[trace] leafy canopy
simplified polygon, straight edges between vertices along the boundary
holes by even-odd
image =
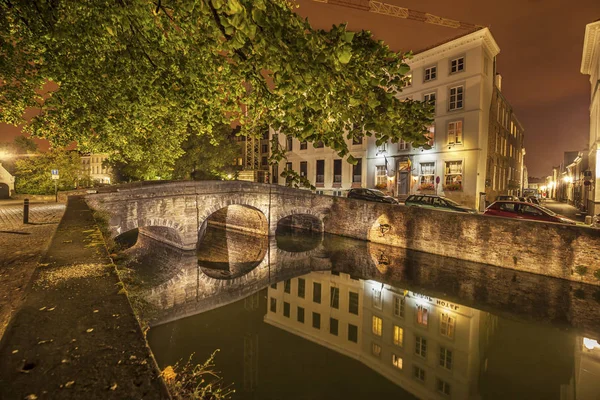
[[[54,149],[45,153],[40,153],[32,157],[19,158],[15,163],[16,189],[17,193],[38,194],[54,194],[56,182],[58,190],[71,190],[77,188],[80,177],[81,161],[79,154],[74,151],[70,151],[62,149]],[[51,170],[56,168],[59,172],[59,178],[57,182],[51,179]]]
[[[171,166],[182,153],[182,144],[190,133],[213,136],[215,127],[237,121],[242,125],[241,134],[260,135],[260,127],[269,125],[303,141],[322,142],[343,157],[349,152],[345,141],[359,134],[375,135],[378,143],[402,138],[418,145],[425,144],[426,127],[431,123],[431,108],[418,101],[398,101],[396,95],[406,83],[409,67],[404,61],[408,54],[392,52],[383,42],[374,40],[368,31],[348,32],[345,25],[333,26],[330,31],[315,30],[293,11],[294,6],[286,0],[7,0],[0,3],[0,121],[15,124],[26,124],[27,133],[51,140],[57,147],[76,141],[82,151],[109,152],[115,161],[142,162],[156,166]],[[31,108],[40,113],[28,121],[23,120],[24,111]]]

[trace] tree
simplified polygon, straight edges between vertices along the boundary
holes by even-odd
[[[16,170],[15,174],[16,178],[15,184],[15,188],[18,193],[38,194],[53,194],[55,190],[55,183],[51,177],[51,169],[58,169],[60,178],[57,182],[58,190],[71,190],[77,188],[81,166],[81,160],[79,154],[75,151],[69,151],[61,149],[54,149],[45,153],[41,153],[37,156],[18,159],[15,164]]]
[[[224,178],[228,175],[234,175],[236,171],[233,165],[234,160],[240,156],[241,149],[238,143],[234,141],[233,130],[227,125],[223,125],[213,130],[213,136],[191,134],[182,145],[184,153],[175,163],[173,174],[174,179],[188,179],[199,180],[220,179]]]
[[[431,107],[416,101],[399,101],[396,96],[407,81],[408,65],[403,61],[409,54],[392,52],[382,41],[374,41],[369,31],[348,32],[345,25],[333,26],[330,31],[316,30],[294,12],[291,3],[285,0],[115,0],[104,2],[81,0],[13,0],[0,3],[0,111],[0,122],[23,124],[32,135],[49,139],[56,145],[66,145],[75,140],[83,151],[111,153],[113,161],[137,162],[151,166],[171,166],[183,152],[182,145],[191,131],[211,137],[218,136],[217,126],[239,120],[244,135],[259,135],[260,127],[269,125],[302,141],[322,142],[343,157],[349,152],[345,140],[360,134],[375,135],[378,143],[403,139],[426,147],[424,136],[431,121]],[[27,122],[22,116],[27,108],[38,108],[40,113]]]

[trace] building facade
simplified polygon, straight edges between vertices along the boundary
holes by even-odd
[[[496,76],[490,111],[488,142],[488,158],[486,180],[486,197],[487,201],[493,201],[500,195],[522,195],[524,186],[524,129],[516,117],[511,106],[501,92],[501,75]]]
[[[589,173],[586,174],[585,181],[590,183],[585,185],[589,187],[589,194],[587,200],[587,209],[589,215],[593,215],[600,214],[600,20],[586,26],[581,67],[581,73],[589,75],[591,87],[590,104],[590,122],[589,145],[588,155],[589,159]]]
[[[8,172],[0,162],[0,199],[7,199],[11,197],[14,192],[15,188],[14,186],[15,182],[15,177]]]
[[[112,177],[112,169],[105,162],[108,158],[108,154],[99,154],[87,153],[81,155],[81,171],[83,179],[89,178],[91,184],[110,184]]]
[[[268,310],[265,316],[265,322],[355,359],[421,399],[466,398],[477,391],[483,355],[497,326],[497,318],[485,312],[377,282],[355,279],[345,273],[314,272],[273,285],[268,289]]]

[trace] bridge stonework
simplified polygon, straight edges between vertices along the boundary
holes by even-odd
[[[287,188],[280,186],[237,181],[208,181],[204,182],[177,182],[131,189],[123,189],[118,192],[88,195],[87,200],[92,208],[109,214],[109,227],[114,237],[133,228],[166,227],[176,232],[168,241],[178,247],[187,250],[195,249],[204,222],[213,213],[232,204],[250,207],[263,213],[268,224],[268,236],[274,236],[280,220],[290,216],[310,215],[322,222],[321,227],[325,232],[448,257],[596,285],[600,285],[600,231],[585,227],[516,220],[367,202],[344,198],[318,195],[308,191]]]

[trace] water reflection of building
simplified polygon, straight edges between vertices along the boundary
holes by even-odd
[[[358,360],[420,398],[439,399],[451,397],[459,399],[477,396],[479,371],[488,344],[497,324],[497,317],[481,311],[369,280],[356,280],[343,273],[314,272],[302,277],[284,281],[270,287],[268,291],[268,310],[265,317],[266,322]]]

